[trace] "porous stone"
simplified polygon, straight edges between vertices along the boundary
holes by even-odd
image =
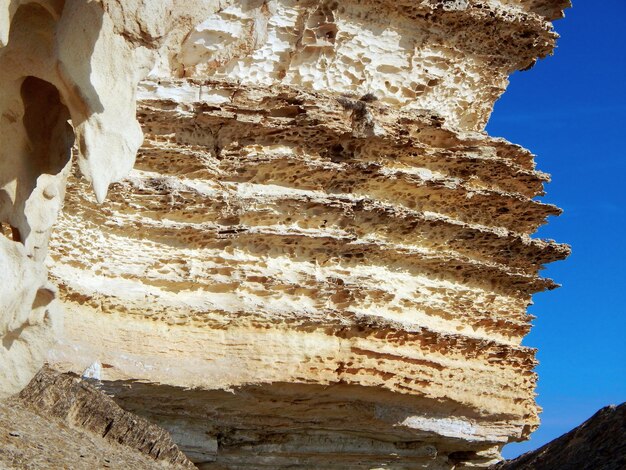
[[[494,102],[506,88],[509,74],[551,53],[557,37],[549,21],[561,17],[567,1],[496,0],[204,1],[176,2],[67,2],[54,19],[45,16],[47,2],[8,9],[12,34],[0,54],[0,74],[11,73],[5,108],[16,124],[0,137],[22,151],[0,159],[14,173],[42,148],[58,149],[58,171],[35,187],[31,220],[46,220],[35,258],[28,250],[36,241],[20,240],[27,211],[3,202],[2,219],[20,239],[0,239],[10,250],[21,250],[14,270],[37,270],[35,286],[20,284],[30,295],[47,282],[42,264],[51,231],[68,183],[65,205],[49,244],[50,297],[65,310],[65,329],[47,355],[56,367],[80,373],[95,363],[102,383],[121,405],[164,426],[198,466],[236,468],[461,468],[487,466],[497,461],[504,443],[526,439],[537,425],[535,350],[521,345],[533,319],[526,310],[534,293],[557,286],[538,274],[545,264],[568,256],[569,247],[531,236],[559,208],[537,201],[549,176],[536,169],[531,152],[483,132]],[[43,52],[46,74],[3,66],[14,48],[21,61],[44,39],[18,36],[23,21],[43,22],[55,49]],[[30,147],[14,135],[29,135],[28,109],[43,109],[48,102],[59,116],[33,126]],[[15,295],[11,302],[25,311],[3,336],[16,335],[35,309]],[[70,118],[77,138],[75,153],[84,178],[70,168],[71,131],[63,124]],[[84,17],[95,23],[87,39],[75,26]],[[34,350],[54,337],[48,332],[24,345]],[[144,136],[133,170],[128,173],[140,143],[139,124]],[[28,173],[30,180],[51,175],[39,170]],[[13,202],[10,179],[0,185]],[[37,92],[19,95],[25,85]],[[100,205],[112,181],[107,203]]]
[[[44,266],[50,233],[63,202],[67,177],[71,167],[71,149],[76,138],[78,163],[84,176],[92,183],[97,199],[102,202],[110,183],[126,175],[133,165],[136,152],[142,141],[142,133],[135,116],[135,97],[137,81],[150,70],[151,50],[135,44],[118,31],[100,3],[79,0],[53,1],[0,0],[0,175],[0,225],[4,236],[0,237],[1,288],[0,305],[0,336],[4,339],[0,351],[0,396],[15,392],[25,385],[43,363],[43,352],[49,347],[57,317],[53,287],[48,286]],[[127,14],[134,14],[130,7]]]
[[[47,255],[50,232],[64,201],[67,178],[72,164],[71,149],[75,143],[75,158],[83,176],[91,185],[98,201],[102,202],[111,183],[128,175],[144,136],[135,115],[137,83],[150,72],[160,54],[167,55],[169,41],[176,44],[201,18],[214,13],[221,6],[219,1],[161,1],[0,0],[0,234],[0,282],[0,336],[3,340],[0,350],[0,397],[7,396],[23,388],[41,366],[61,321],[53,285],[48,284],[43,263]]]

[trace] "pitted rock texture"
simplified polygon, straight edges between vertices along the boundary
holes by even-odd
[[[544,57],[552,51],[556,37],[545,17],[535,13],[542,8],[532,2],[403,0],[391,2],[387,0],[362,0],[346,2],[310,0],[247,0],[231,3],[195,27],[167,65],[180,77],[204,78],[208,76],[234,80],[244,84],[282,84],[331,93],[372,94],[385,104],[406,109],[425,109],[435,111],[445,117],[449,125],[465,129],[482,129],[486,123],[494,102],[505,89],[511,72],[531,66],[538,57]]]
[[[64,213],[52,245],[54,264],[50,268],[68,311],[67,342],[53,352],[59,366],[79,369],[96,360],[106,364],[104,379],[117,382],[139,378],[159,384],[200,389],[197,406],[180,390],[172,392],[176,411],[150,404],[166,401],[160,386],[144,387],[127,402],[125,387],[115,389],[121,403],[156,420],[176,435],[195,414],[212,416],[211,425],[193,424],[197,434],[211,436],[215,443],[199,451],[196,444],[180,445],[198,458],[233,466],[243,454],[274,455],[271,465],[287,465],[299,445],[319,452],[298,462],[305,468],[330,465],[335,455],[310,436],[366,449],[362,467],[389,462],[389,454],[405,448],[397,465],[446,467],[457,461],[484,464],[497,459],[497,449],[508,441],[525,439],[538,422],[534,394],[534,350],[519,345],[530,326],[526,309],[533,293],[556,286],[537,275],[542,264],[566,257],[565,246],[528,237],[556,208],[533,200],[548,177],[534,170],[532,156],[524,149],[479,133],[461,133],[445,127],[437,117],[339,96],[333,96],[277,85],[267,88],[217,81],[162,80],[159,84],[144,81],[142,96],[157,88],[208,90],[228,99],[220,104],[143,98],[138,110],[146,138],[131,176],[113,188],[106,208],[99,207],[78,179],[72,179]],[[320,385],[335,391],[348,421],[327,418],[320,410]],[[237,399],[226,411],[215,396],[234,387]],[[264,402],[280,402],[282,421]],[[279,384],[293,384],[294,396],[281,394]],[[257,411],[250,408],[249,398],[262,394]],[[391,447],[369,446],[365,440],[373,438]],[[251,423],[234,417],[258,412]],[[234,419],[252,435],[239,435]],[[363,456],[357,451],[351,464],[359,466]],[[269,446],[267,433],[282,443]]]
[[[82,174],[90,183],[98,201],[103,201],[111,183],[128,175],[142,140],[142,132],[136,117],[136,94],[138,82],[148,74],[159,58],[173,53],[194,25],[224,6],[217,0],[146,1],[22,0],[0,0],[0,266],[0,364],[0,399],[24,387],[44,362],[44,356],[58,332],[61,321],[55,286],[47,282],[44,265],[51,230],[63,202],[67,178],[72,164],[70,149],[76,144],[75,159]]]
[[[537,425],[535,350],[521,345],[532,320],[526,310],[534,293],[557,286],[538,274],[544,264],[567,257],[569,247],[530,237],[559,208],[537,201],[549,176],[536,170],[531,152],[482,132],[495,101],[506,88],[508,75],[552,53],[556,38],[550,20],[560,17],[568,2],[517,0],[351,0],[346,2],[278,0],[83,3],[67,1],[51,20],[36,6],[9,1],[9,39],[0,61],[11,59],[11,48],[57,44],[40,55],[46,73],[31,73],[31,62],[12,72],[4,115],[16,123],[1,138],[22,150],[3,158],[11,172],[26,166],[27,183],[51,175],[44,167],[30,168],[34,156],[56,162],[53,189],[41,185],[41,199],[18,198],[9,183],[0,182],[10,199],[0,207],[8,236],[2,239],[8,250],[21,250],[14,272],[35,271],[44,284],[47,240],[68,183],[65,207],[50,242],[48,303],[63,306],[66,328],[47,358],[58,367],[80,373],[94,363],[104,384],[120,404],[163,425],[196,464],[209,468],[466,468],[494,464],[504,443],[525,439]],[[25,306],[19,321],[1,331],[5,338],[20,338],[28,353],[43,341],[27,341],[32,318],[47,318],[30,298],[10,304]],[[36,243],[24,239],[20,220],[37,220],[21,204],[46,215]],[[68,115],[77,138],[76,157],[85,179],[70,168]],[[46,35],[17,39],[22,21],[42,22]],[[84,16],[97,24],[95,38],[82,38],[77,24]],[[67,69],[77,78],[71,88],[54,74]],[[145,135],[133,171],[125,178],[139,145],[137,122]],[[74,107],[77,98],[95,92],[91,107]],[[28,120],[48,106],[56,111],[41,122]],[[85,51],[58,41],[68,33]],[[36,287],[18,283],[34,298]],[[100,205],[112,181],[107,204]],[[28,85],[38,92],[19,94]],[[52,211],[42,199],[56,201]]]
[[[536,170],[530,151],[480,132],[510,72],[550,53],[556,38],[539,5],[526,2],[413,2],[402,9],[384,2],[294,2],[286,1],[233,3],[202,20],[182,40],[176,53],[161,54],[150,76],[139,85],[138,117],[146,137],[130,176],[112,187],[106,207],[97,205],[82,181],[72,175],[64,212],[52,245],[50,269],[67,312],[65,336],[49,357],[60,367],[80,371],[96,360],[103,364],[102,380],[121,405],[149,417],[170,430],[181,447],[199,466],[326,468],[460,468],[493,464],[505,442],[525,439],[538,423],[535,400],[535,350],[520,345],[532,320],[526,311],[533,294],[556,286],[538,274],[544,264],[567,257],[569,247],[530,237],[558,208],[537,201],[549,176]],[[425,86],[423,93],[408,93],[409,78]],[[559,17],[555,1],[549,17]]]
[[[40,371],[20,394],[0,404],[0,466],[4,469],[43,468],[61,468],[84,469],[103,468],[172,469],[195,468],[172,441],[167,432],[139,417],[121,409],[110,398],[90,384],[68,374],[60,374],[46,367]]]

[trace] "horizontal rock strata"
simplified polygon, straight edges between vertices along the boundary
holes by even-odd
[[[529,235],[559,210],[535,200],[548,176],[535,170],[531,154],[517,146],[477,133],[453,131],[432,113],[400,110],[380,103],[277,85],[262,88],[224,80],[173,79],[143,82],[138,113],[146,138],[130,177],[112,189],[107,207],[97,206],[79,180],[72,179],[63,219],[53,244],[53,274],[69,312],[68,345],[56,351],[55,361],[69,367],[76,346],[83,361],[99,360],[108,366],[102,372],[122,405],[147,415],[180,436],[180,446],[198,462],[217,462],[231,467],[288,465],[367,468],[392,462],[402,468],[446,468],[458,464],[477,465],[497,459],[497,448],[508,441],[524,439],[536,425],[534,350],[519,345],[530,326],[526,309],[533,293],[556,286],[537,275],[543,264],[566,257],[569,248],[552,242],[531,239]],[[123,384],[137,377],[156,385]],[[185,90],[186,96],[177,100],[175,90]],[[195,429],[193,440],[185,431]]]
[[[17,175],[40,189],[31,203],[18,198],[8,179],[0,183],[15,204],[1,204],[2,253],[21,249],[18,267],[30,263],[45,283],[44,259],[53,216],[31,238],[22,240],[26,204],[55,215],[69,183],[62,215],[51,238],[48,265],[53,283],[45,307],[57,297],[65,312],[65,331],[47,357],[55,366],[80,373],[90,366],[120,404],[163,425],[196,464],[209,468],[461,468],[493,464],[505,442],[525,439],[538,423],[535,400],[535,350],[521,345],[533,319],[526,311],[533,294],[557,286],[538,274],[544,264],[567,257],[569,247],[530,237],[559,208],[539,201],[549,176],[537,170],[531,152],[482,132],[495,102],[507,86],[509,75],[552,53],[556,38],[551,23],[570,2],[562,0],[352,0],[345,2],[310,0],[138,2],[69,2],[50,19],[44,7],[9,5],[10,36],[0,27],[1,62],[41,48],[42,82],[22,79],[34,66],[0,69],[0,82],[33,88],[40,100],[0,104],[15,125],[0,136],[4,144],[15,134],[30,138],[13,155],[12,172],[53,143],[62,151],[51,193],[34,183],[47,169]],[[3,338],[18,337],[34,316],[47,318],[29,298],[18,320],[2,328]],[[54,122],[29,127],[29,116],[45,115],[46,103],[57,111]],[[74,154],[85,180],[70,165],[71,135],[65,133],[70,118],[77,139]],[[100,36],[84,38],[74,24],[87,17]],[[31,23],[39,25],[42,35],[28,39],[18,32]],[[124,179],[139,142],[138,122],[145,135],[132,172]],[[54,211],[45,209],[43,199],[54,202]],[[82,44],[75,51],[62,38]],[[65,80],[66,67],[78,83]]]

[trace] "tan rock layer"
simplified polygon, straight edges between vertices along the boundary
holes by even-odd
[[[80,357],[108,364],[104,372],[108,382],[141,378],[155,387],[137,385],[132,400],[117,382],[109,384],[121,403],[162,423],[176,435],[182,435],[185,421],[198,412],[190,403],[174,414],[147,405],[161,384],[198,388],[198,397],[219,408],[219,390],[236,387],[232,411],[219,413],[209,433],[215,444],[180,444],[200,462],[207,460],[238,468],[248,461],[286,465],[289,458],[301,465],[328,465],[329,453],[301,455],[292,446],[316,446],[311,439],[350,440],[351,430],[297,423],[286,416],[283,430],[272,425],[271,410],[259,409],[246,427],[256,436],[230,442],[223,436],[231,413],[243,414],[250,384],[272,391],[276,384],[301,384],[308,396],[320,385],[345,384],[350,392],[337,402],[352,407],[364,402],[394,416],[391,425],[372,424],[380,441],[399,439],[394,446],[407,446],[411,438],[396,436],[395,427],[427,433],[437,456],[423,465],[484,464],[494,459],[493,448],[509,440],[524,439],[536,425],[534,350],[519,346],[531,319],[525,311],[533,293],[556,286],[537,276],[543,264],[568,256],[569,247],[528,237],[556,208],[533,201],[547,178],[535,170],[526,150],[482,134],[453,131],[428,114],[408,113],[353,98],[306,92],[289,86],[251,87],[229,82],[186,80],[143,84],[142,88],[167,87],[230,97],[219,104],[143,98],[138,115],[147,137],[133,174],[111,190],[111,204],[101,209],[72,177],[64,215],[53,243],[53,273],[70,316],[68,343],[56,349],[54,359],[61,366],[79,368],[68,347],[80,348]],[[354,410],[352,429],[366,429],[367,415]],[[262,430],[278,434],[292,444],[276,447]],[[435,408],[455,410],[451,425],[442,414],[428,415]],[[154,333],[144,318],[161,322],[167,333]],[[375,390],[391,394],[383,402],[364,398]],[[275,398],[289,411],[298,398]],[[399,466],[417,467],[418,451]],[[95,330],[106,348],[92,345]],[[402,416],[392,413],[407,396]],[[390,458],[378,455],[367,466]],[[300,443],[297,428],[309,437]],[[462,439],[474,444],[458,447]],[[353,392],[357,386],[372,392]]]
[[[520,345],[532,317],[525,312],[533,294],[557,285],[538,276],[543,264],[567,257],[569,247],[530,237],[559,208],[537,201],[549,176],[536,170],[532,153],[482,132],[494,103],[506,87],[508,74],[552,53],[556,38],[550,20],[562,16],[565,0],[352,0],[345,2],[321,0],[92,1],[0,0],[0,277],[1,395],[20,388],[39,365],[64,307],[66,331],[48,357],[58,365],[79,373],[88,366],[99,370],[121,402],[164,421],[196,461],[228,466],[323,467],[332,460],[348,467],[395,465],[402,468],[486,466],[506,441],[524,439],[537,424],[533,350]],[[59,300],[43,266],[52,229],[70,181],[64,212],[51,241],[48,266],[59,289]],[[93,187],[95,198],[71,169],[70,147],[76,135],[75,161]],[[140,123],[145,137],[136,168],[126,179],[141,141]],[[316,417],[320,395],[328,398],[324,414]],[[114,181],[110,206],[99,206]],[[168,411],[163,392],[181,406]],[[210,413],[216,421],[207,429],[203,416]],[[330,408],[345,410],[335,422]]]

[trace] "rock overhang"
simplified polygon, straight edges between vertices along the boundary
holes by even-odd
[[[538,423],[534,392],[534,350],[519,345],[530,326],[526,309],[533,293],[556,285],[538,276],[543,264],[567,257],[569,247],[529,237],[558,208],[536,201],[549,177],[535,169],[532,153],[481,131],[496,99],[505,89],[509,73],[551,53],[557,36],[549,23],[569,2],[553,1],[294,2],[286,1],[206,2],[193,11],[193,2],[138,4],[125,11],[118,2],[93,3],[88,12],[79,1],[53,6],[54,35],[60,48],[70,23],[84,15],[101,23],[100,36],[91,39],[92,83],[85,80],[69,46],[63,57],[44,58],[41,64],[65,63],[63,71],[5,68],[11,79],[36,75],[55,86],[72,116],[84,172],[93,176],[97,197],[91,197],[85,183],[65,169],[56,192],[34,193],[43,200],[62,200],[67,177],[70,183],[64,211],[51,242],[49,266],[67,316],[65,333],[48,357],[60,367],[78,371],[97,360],[104,364],[103,377],[114,389],[121,379],[147,382],[131,400],[119,386],[117,398],[156,420],[164,419],[179,437],[194,406],[174,416],[153,407],[165,389],[184,401],[186,386],[213,407],[226,390],[234,390],[229,413],[217,414],[205,449],[224,463],[296,458],[295,445],[314,449],[299,462],[306,467],[342,455],[346,458],[369,445],[377,463],[393,452],[426,459],[433,466],[486,465],[505,441],[525,438]],[[266,436],[282,434],[271,407],[261,412],[254,432],[242,433],[250,389],[271,390],[269,402],[288,404],[327,389],[330,401],[349,410],[339,428],[323,436],[323,422],[307,429],[303,422],[286,425],[281,446]],[[400,407],[406,411],[395,416],[409,434],[398,437],[390,427],[378,438],[355,431]],[[20,39],[0,52],[0,59],[16,65],[18,47],[33,39]],[[50,332],[23,338],[21,343],[45,350]],[[19,2],[5,3],[20,22],[30,21]],[[52,212],[48,211],[39,245],[45,255]],[[125,179],[139,144],[139,122],[145,135],[134,169]],[[45,303],[26,315],[25,324],[45,315]],[[14,218],[3,203],[3,222],[20,230]],[[322,443],[343,442],[329,458]],[[110,182],[117,180],[106,205],[99,205]],[[102,157],[84,151],[90,141]],[[21,116],[20,105],[13,105],[8,115]],[[389,395],[376,406],[379,391]],[[45,207],[32,196],[30,206]],[[187,450],[202,454],[195,442]],[[16,161],[30,151],[24,146]]]

